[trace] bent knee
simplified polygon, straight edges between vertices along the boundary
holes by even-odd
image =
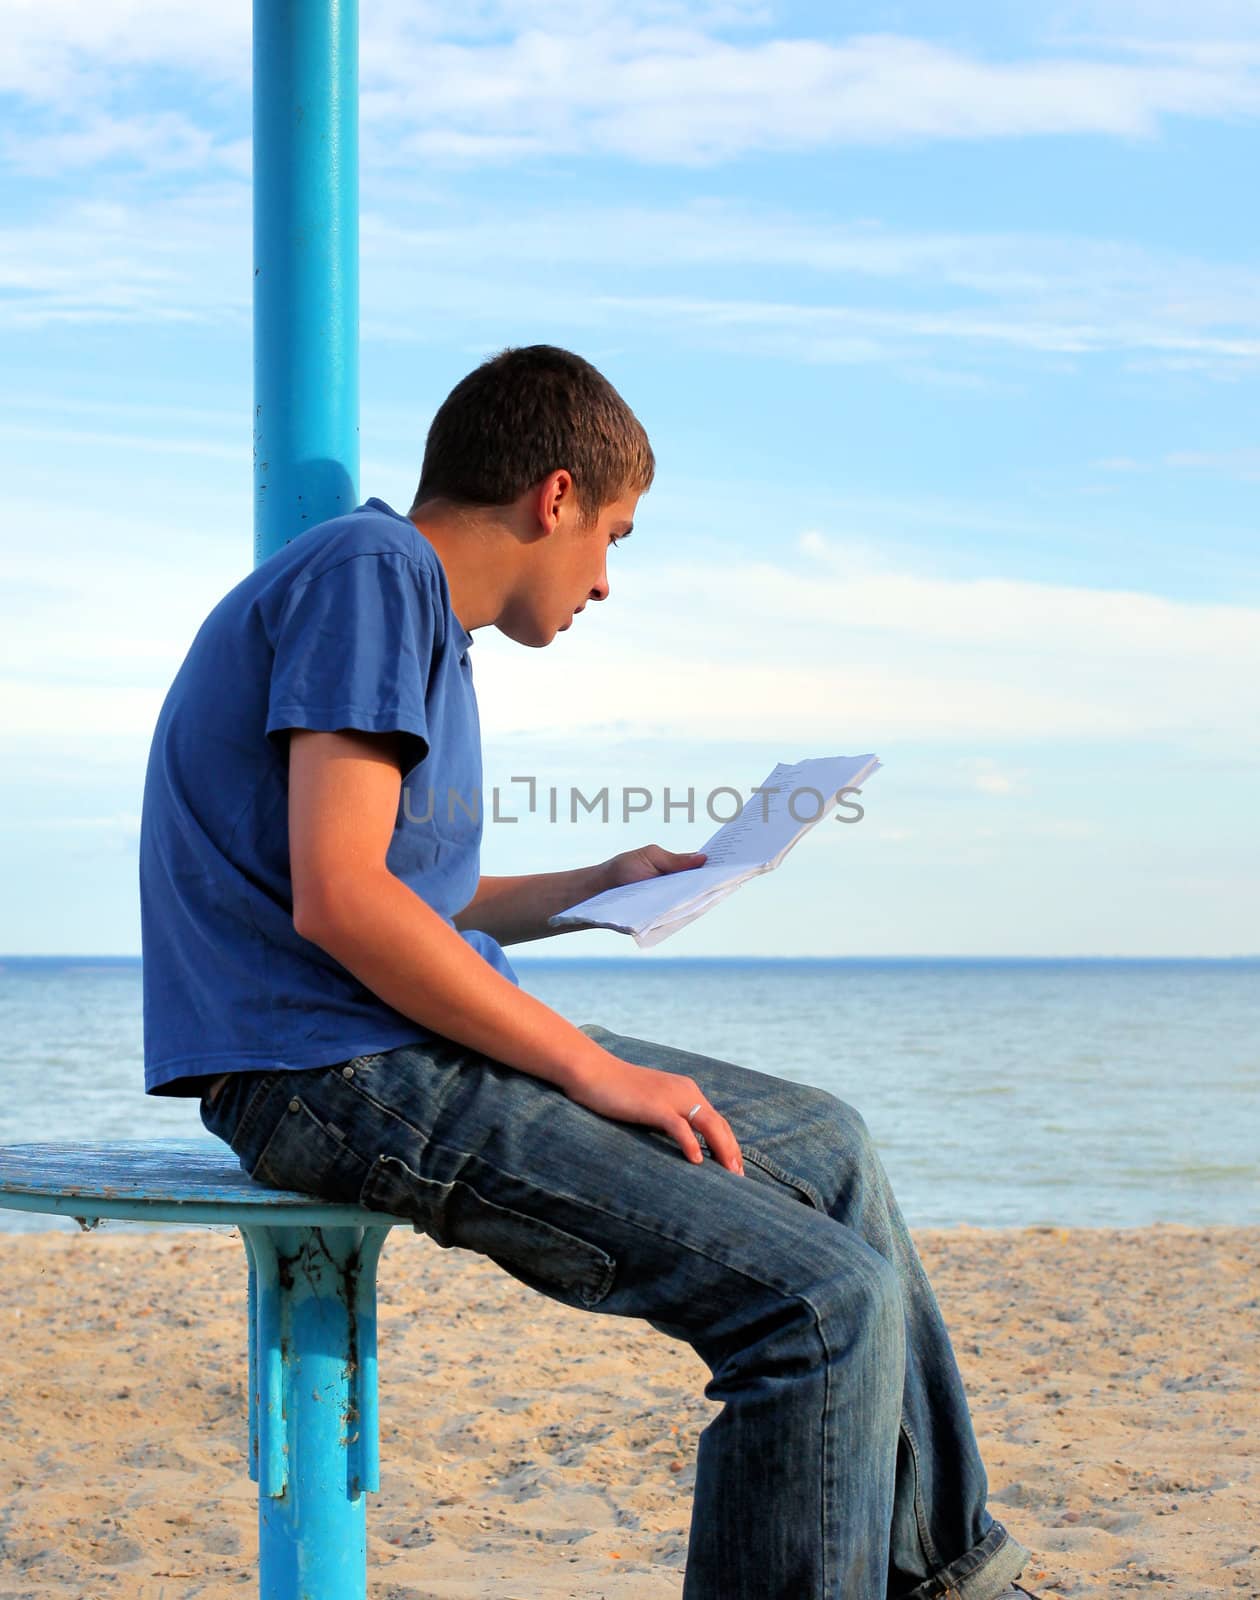
[[[829,1343],[869,1342],[886,1353],[900,1349],[904,1338],[904,1307],[898,1273],[893,1265],[865,1242],[852,1235],[833,1254],[828,1277],[809,1294]]]
[[[811,1098],[810,1109],[824,1131],[829,1148],[846,1165],[861,1169],[873,1164],[878,1160],[873,1138],[864,1117],[855,1107],[826,1090],[814,1088],[810,1090]]]

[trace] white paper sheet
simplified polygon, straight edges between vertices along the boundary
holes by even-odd
[[[779,763],[746,802],[738,816],[722,826],[699,848],[708,857],[702,866],[603,892],[550,917],[551,926],[563,927],[577,925],[603,927],[630,934],[641,948],[651,947],[700,916],[750,878],[776,868],[801,837],[833,812],[843,792],[857,789],[881,764],[869,753],[861,756],[812,758],[792,763]]]

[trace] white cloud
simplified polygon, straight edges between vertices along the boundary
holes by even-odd
[[[1224,478],[1253,482],[1260,481],[1260,447],[1242,446],[1227,449],[1209,450],[1180,450],[1168,452],[1157,458],[1145,461],[1130,457],[1101,459],[1093,463],[1096,469],[1110,473],[1145,473],[1159,467],[1202,472]]]
[[[364,8],[361,50],[364,124],[370,160],[412,167],[418,156],[460,164],[509,161],[540,153],[621,156],[640,162],[701,165],[753,152],[939,140],[1090,134],[1130,139],[1151,137],[1169,117],[1231,118],[1260,112],[1260,77],[1254,52],[1174,45],[1159,51],[1094,45],[992,60],[907,35],[876,33],[806,37],[788,36],[768,8],[739,5],[626,4],[552,5],[523,0],[462,8],[396,2]],[[81,155],[92,150],[91,122],[113,98],[124,98],[140,73],[176,72],[213,94],[227,83],[242,101],[249,74],[249,16],[245,0],[199,11],[169,0],[4,0],[5,47],[0,88],[84,124]],[[98,127],[100,159],[118,153],[119,139],[140,159],[150,153],[127,132]]]
[[[134,845],[139,839],[142,818],[138,812],[118,812],[107,816],[43,816],[23,817],[19,824],[7,823],[0,818],[0,827],[9,827],[24,832],[50,832],[72,834],[107,835],[118,841]]]
[[[364,223],[365,282],[370,282],[375,326],[404,328],[403,307],[418,302],[470,318],[487,305],[499,305],[508,316],[560,319],[562,323],[660,328],[693,346],[718,346],[805,362],[901,362],[908,375],[922,374],[923,357],[990,364],[1015,354],[1048,360],[1112,355],[1162,366],[1193,359],[1206,371],[1230,375],[1251,370],[1260,355],[1260,272],[1251,265],[1211,262],[1184,252],[1100,239],[1043,234],[957,233],[888,228],[709,202],[677,207],[634,207],[588,211],[571,219],[506,213],[408,227],[370,212]],[[726,283],[746,284],[749,267],[775,284],[777,293],[760,298],[723,294]],[[486,265],[501,258],[504,237],[512,238],[511,282],[493,278]],[[635,289],[612,296],[601,290],[600,277],[610,268]]]
[[[188,116],[167,112],[121,116],[90,112],[70,125],[40,132],[28,125],[0,139],[0,163],[26,175],[64,179],[69,171],[119,163],[140,167],[150,174],[195,173],[203,177],[221,167],[248,173],[248,159],[242,170],[243,147],[240,140],[220,140]]]
[[[236,319],[248,327],[251,291],[250,268],[249,194],[244,184],[199,187],[179,196],[127,201],[80,200],[41,220],[0,228],[0,319],[12,327],[35,327],[58,322],[168,322]]]
[[[28,676],[9,676],[0,671],[0,741],[37,737],[55,727],[61,747],[81,735],[104,733],[117,737],[151,735],[166,689],[129,687],[85,681],[57,682]]]
[[[513,265],[554,269],[558,263],[604,268],[632,264],[636,270],[697,268],[696,279],[711,283],[714,269],[725,264],[796,271],[816,281],[852,277],[862,282],[906,283],[956,291],[974,305],[996,298],[1040,308],[1046,321],[1085,320],[1127,312],[1131,320],[1159,318],[1170,327],[1195,326],[1210,319],[1256,328],[1260,273],[1253,265],[1213,262],[1183,251],[1146,247],[1113,238],[1039,232],[1010,233],[915,230],[787,212],[761,204],[754,208],[701,200],[681,207],[604,207],[553,218],[523,210],[502,209],[480,218],[462,198],[450,223],[436,217],[425,225],[406,225],[384,218],[384,205],[370,206],[365,221],[365,244],[379,270],[416,269],[417,259],[434,258],[468,267],[493,256],[510,236]],[[400,195],[391,209],[402,211]],[[735,315],[744,302],[733,300]]]
[[[369,209],[362,226],[367,338],[405,340],[422,305],[426,321],[465,322],[487,343],[529,321],[581,334],[600,328],[662,328],[695,346],[737,347],[800,362],[898,362],[911,377],[935,360],[969,370],[1017,356],[1053,360],[1118,355],[1131,363],[1193,363],[1215,375],[1250,372],[1260,356],[1260,271],[1172,252],[1052,235],[955,235],[840,224],[720,205],[599,211],[556,223],[525,213],[408,228]],[[59,322],[227,322],[244,329],[249,316],[248,189],[229,181],[168,200],[80,203],[38,225],[0,230],[0,319],[14,327]],[[781,293],[774,300],[729,296],[722,289],[747,268],[771,270]],[[615,264],[637,293],[600,294],[602,270]],[[505,234],[513,238],[512,268],[499,267]],[[689,287],[659,294],[661,282]]]
[[[1026,824],[1023,831],[1036,837],[1077,841],[1099,838],[1103,831],[1099,823],[1086,819],[1076,818],[1040,821]]]
[[[1154,46],[1171,41],[1181,44],[1203,43],[1208,47],[1233,46],[1260,39],[1260,14],[1254,0],[1198,0],[1191,6],[1183,0],[1058,0],[1047,13],[1061,39],[1089,28],[1094,36],[1121,37],[1134,46]]]
[[[907,573],[829,572],[817,564],[675,564],[622,580],[607,605],[589,608],[570,635],[526,664],[489,635],[477,648],[483,724],[491,735],[554,730],[557,705],[571,737],[599,737],[613,707],[659,737],[708,741],[775,736],[803,750],[878,747],[878,741],[972,739],[996,744],[1179,738],[1187,750],[1218,749],[1260,754],[1260,608],[1172,601],[1152,594],[1003,579],[955,580]],[[974,772],[992,792],[1018,792],[1026,774],[997,761]]]
[[[1162,249],[1054,235],[959,234],[856,225],[714,203],[601,210],[556,219],[522,210],[448,221],[450,201],[425,200],[434,221],[425,227],[401,225],[383,216],[393,186],[387,186],[366,212],[363,225],[364,336],[394,343],[422,335],[435,318],[475,328],[478,347],[530,321],[578,338],[598,329],[662,329],[693,347],[736,348],[799,362],[899,362],[906,376],[918,377],[933,360],[953,363],[963,376],[1015,357],[1047,361],[1117,356],[1131,364],[1198,363],[1201,370],[1228,376],[1252,371],[1260,354],[1260,270]],[[249,315],[249,203],[246,185],[224,181],[171,199],[80,202],[46,221],[0,230],[0,320],[20,328],[69,321],[229,321],[245,332]],[[774,279],[773,299],[723,293],[727,284],[745,284],[750,267]],[[615,296],[600,292],[609,267],[631,288]],[[514,240],[509,263],[501,245],[505,236]]]
[[[0,594],[0,739],[53,743],[61,751],[81,739],[149,737],[168,686],[208,610],[249,569],[248,541],[244,533],[234,546],[177,512],[158,524],[142,516],[95,507],[88,516],[65,505],[15,499],[11,507],[12,526],[39,529],[39,540],[5,550],[5,583]]]
[[[992,758],[979,757],[964,760],[962,764],[972,788],[981,793],[1004,797],[1026,793],[1028,768],[1003,769]]]
[[[945,343],[981,347],[1024,349],[1046,355],[1074,355],[1137,350],[1163,354],[1192,353],[1213,362],[1253,363],[1260,359],[1260,337],[1223,336],[1188,328],[1163,327],[1131,319],[1115,323],[1044,319],[1016,310],[985,316],[958,310],[935,311],[881,310],[865,306],[809,304],[760,300],[729,301],[671,296],[606,297],[603,303],[617,313],[657,323],[682,324],[734,337],[741,349],[750,349],[750,338],[761,346],[804,361],[857,362],[883,358],[891,344]]]
[[[489,629],[478,633],[475,666],[486,738],[538,741],[553,733],[562,748],[605,738],[683,741],[692,747],[775,737],[807,754],[824,747],[874,749],[882,741],[970,739],[986,746],[1174,737],[1192,752],[1260,754],[1260,608],[1173,601],[1156,595],[1000,578],[962,580],[849,565],[842,549],[816,531],[809,553],[772,562],[667,562],[646,571],[617,571],[611,601],[588,609],[570,634],[528,657]],[[247,567],[246,549],[191,527],[152,527],[104,513],[87,528],[68,513],[59,531],[44,507],[46,537],[41,547],[8,555],[0,621],[0,736],[35,740],[54,727],[63,750],[78,738],[148,737],[170,680],[205,614]],[[974,761],[964,774],[971,788],[997,796],[1023,793],[1027,769],[994,753]],[[154,555],[178,547],[178,568]]]
[[[69,107],[76,103],[94,103],[105,89],[136,71],[157,68],[185,72],[201,82],[248,81],[251,37],[249,0],[220,0],[212,7],[194,7],[181,0],[1,0],[0,15],[6,48],[0,54],[0,90],[40,103]]]
[[[1255,61],[1228,56],[1147,59],[1069,56],[991,62],[918,39],[885,34],[842,39],[792,38],[730,41],[698,29],[628,26],[523,32],[503,43],[474,45],[400,35],[374,64],[364,108],[373,122],[394,131],[393,148],[403,163],[419,152],[456,161],[513,159],[524,150],[612,154],[642,161],[695,165],[732,159],[751,151],[817,149],[844,145],[1070,134],[1149,138],[1166,116],[1232,117],[1260,112],[1260,85]]]
[[[202,457],[229,461],[240,467],[244,459],[243,445],[216,441],[190,435],[165,436],[154,433],[128,433],[49,426],[35,426],[5,422],[6,439],[33,442],[54,442],[64,447],[82,446],[105,447],[123,452]]]
[[[1234,449],[1215,451],[1179,451],[1168,454],[1165,458],[1166,464],[1174,468],[1199,470],[1247,481],[1260,481],[1260,447],[1242,447]]]

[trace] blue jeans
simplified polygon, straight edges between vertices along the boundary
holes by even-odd
[[[993,1600],[1030,1557],[986,1511],[986,1479],[946,1327],[865,1125],[856,1111],[825,1091],[588,1024],[582,1030],[620,1059],[690,1076],[730,1124],[741,1147],[746,1175],[688,1161],[672,1138],[644,1126],[606,1119],[571,1100],[556,1086],[447,1041],[426,1041],[324,1068],[234,1075],[201,1115],[257,1181],[400,1215],[441,1244],[477,1250],[534,1290],[573,1307],[640,1319],[694,1348],[712,1373],[704,1395],[723,1407],[701,1432],[682,1600]]]

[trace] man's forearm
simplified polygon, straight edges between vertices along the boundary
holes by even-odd
[[[453,918],[458,930],[482,930],[503,946],[554,936],[574,929],[549,927],[547,918],[609,887],[606,863],[597,866],[518,876],[482,877],[472,901]]]
[[[382,1000],[424,1027],[518,1069],[563,1086],[607,1063],[607,1053],[583,1032],[492,968],[443,918],[385,868],[341,883],[322,906],[307,910],[297,931],[336,959]]]

